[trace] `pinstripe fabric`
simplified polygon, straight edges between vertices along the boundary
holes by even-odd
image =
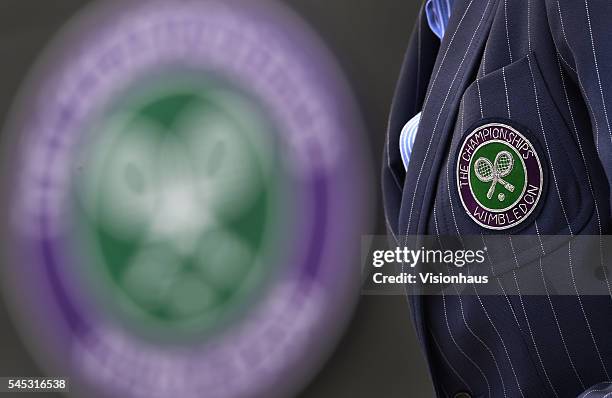
[[[427,0],[425,7],[426,14],[429,27],[434,34],[442,40],[450,17],[452,6],[452,0]],[[419,125],[421,113],[420,112],[409,120],[403,128],[400,136],[399,147],[404,168],[407,170]]]
[[[455,235],[481,233],[484,245],[490,232],[472,221],[459,202],[452,164],[462,137],[474,126],[490,118],[505,118],[529,130],[541,148],[548,173],[546,190],[537,216],[516,233],[538,236],[546,234],[610,234],[610,188],[612,180],[612,72],[612,24],[612,1],[595,0],[457,0],[447,31],[438,49],[434,35],[426,36],[421,28],[423,11],[413,34],[391,112],[388,144],[383,172],[383,188],[388,227],[395,235],[422,234]],[[410,297],[414,323],[428,360],[437,396],[452,396],[460,391],[468,391],[475,397],[612,397],[612,296],[577,296],[508,296],[500,283],[498,296],[480,296],[476,290],[471,296]],[[411,159],[406,170],[397,144],[402,124],[423,109]],[[568,244],[568,265],[556,271],[570,279],[581,262]],[[515,269],[509,269],[519,293],[527,281],[522,280],[518,260]],[[552,249],[536,238],[543,256]],[[543,269],[540,284],[549,292]],[[495,257],[488,257],[489,265],[497,270]],[[516,251],[511,235],[507,246]]]

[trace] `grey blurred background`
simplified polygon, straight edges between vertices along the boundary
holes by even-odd
[[[319,34],[335,54],[350,82],[368,128],[376,176],[381,159],[387,116],[396,80],[416,15],[421,2],[417,0],[286,0]],[[396,296],[363,296],[348,330],[332,357],[300,398],[429,397],[430,390],[426,364],[422,358],[413,331],[405,298]],[[0,0],[0,115],[0,125],[3,125],[13,99],[28,70],[42,50],[62,25],[83,6],[90,2],[85,0]],[[0,376],[41,376],[40,372],[21,342],[9,318],[4,303],[0,300]],[[378,220],[374,230],[365,233],[384,233],[380,200],[380,189],[377,183],[372,189],[378,199]],[[54,394],[22,394],[18,397],[60,397]]]

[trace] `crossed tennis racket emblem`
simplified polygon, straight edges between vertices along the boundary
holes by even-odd
[[[514,165],[514,157],[507,151],[500,151],[497,155],[493,164],[489,159],[482,157],[478,158],[474,165],[475,173],[478,179],[484,183],[492,183],[487,194],[487,199],[492,199],[496,187],[498,183],[510,192],[514,192],[515,186],[503,179],[512,172]],[[505,200],[505,194],[500,194],[497,198],[501,201]]]

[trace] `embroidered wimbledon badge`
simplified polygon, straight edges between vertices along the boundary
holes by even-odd
[[[542,195],[544,178],[541,161],[533,144],[522,134],[511,126],[500,123],[490,123],[476,128],[466,138],[460,148],[456,169],[458,193],[463,206],[470,217],[482,227],[493,230],[504,230],[512,228],[526,221],[536,208]]]

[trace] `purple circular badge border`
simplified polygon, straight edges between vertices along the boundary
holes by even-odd
[[[463,139],[457,153],[455,176],[457,184],[457,192],[461,203],[470,219],[480,226],[489,230],[502,231],[513,229],[519,226],[531,217],[539,206],[545,187],[545,175],[540,154],[536,145],[529,137],[519,131],[519,127],[514,127],[511,121],[487,120],[479,122],[476,126],[469,129],[470,133]],[[472,158],[466,161],[462,156],[466,145],[471,137],[483,130],[492,127],[499,127],[509,130],[524,140],[530,147],[526,149],[534,154],[526,160],[522,155],[521,151],[509,142],[493,137],[482,142],[475,148],[472,155],[485,144],[493,142],[503,142],[510,146],[521,158],[525,172],[526,180],[524,188],[520,198],[512,205],[502,210],[496,211],[484,208],[478,201],[472,191],[470,178]],[[478,208],[487,213],[496,213],[507,217],[512,216],[516,220],[503,226],[490,225],[484,223],[472,214]],[[531,181],[539,187],[537,196],[524,215],[518,218],[513,214],[509,214],[525,199],[525,193]],[[461,166],[464,166],[464,170],[468,170],[468,184],[461,185],[460,174]]]

